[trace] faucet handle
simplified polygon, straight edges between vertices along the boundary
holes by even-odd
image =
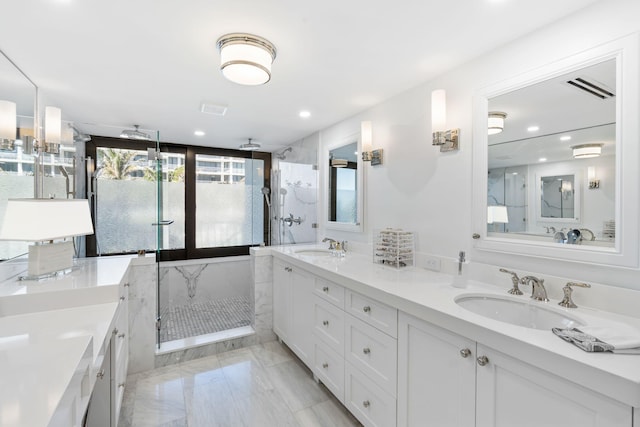
[[[508,293],[514,295],[523,295],[523,293],[519,288],[519,284],[520,280],[518,276],[515,272],[501,268],[498,271],[509,274],[513,277],[511,277],[513,285],[512,289],[509,290]]]
[[[580,282],[569,282],[562,288],[564,295],[563,300],[558,303],[560,306],[568,308],[577,308],[577,306],[572,300],[572,291],[573,291],[572,287],[579,287],[588,288],[592,287],[588,284]]]

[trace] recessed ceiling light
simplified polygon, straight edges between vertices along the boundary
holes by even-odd
[[[535,132],[539,130],[539,126],[531,126],[527,128],[527,131],[530,132]]]
[[[204,136],[205,134],[205,132],[200,130],[196,130],[195,132],[194,130],[194,135],[197,136]]]
[[[547,158],[542,157],[537,160],[540,162],[546,162],[547,160]]]
[[[567,135],[560,137],[560,140],[563,141],[567,141],[571,140],[571,136]]]
[[[304,110],[299,112],[299,117],[304,118],[309,118],[311,115],[312,114],[308,111]]]

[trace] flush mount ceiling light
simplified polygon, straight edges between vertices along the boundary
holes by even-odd
[[[240,150],[249,151],[255,151],[259,149],[260,149],[261,145],[257,143],[252,143],[252,138],[248,138],[248,143],[242,144],[239,147]]]
[[[271,66],[276,57],[276,48],[272,43],[261,37],[244,33],[232,33],[220,37],[217,42],[217,46],[220,51],[221,60],[221,64],[220,68],[223,75],[232,82],[244,85],[259,85],[267,83],[271,77]]]
[[[571,147],[573,150],[573,158],[589,158],[596,157],[600,156],[603,144],[581,144],[583,145],[578,145]]]
[[[120,137],[123,138],[139,140],[149,140],[151,139],[150,135],[139,130],[139,125],[134,125],[134,129],[126,129],[121,132]]]
[[[494,111],[493,112],[489,112],[488,117],[488,135],[492,135],[497,134],[502,132],[504,128],[504,122],[507,116],[507,113]]]
[[[339,159],[335,158],[337,159],[331,159],[331,166],[335,168],[343,168],[348,166],[348,161],[345,159]]]

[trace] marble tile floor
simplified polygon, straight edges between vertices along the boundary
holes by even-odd
[[[324,386],[315,382],[310,372],[287,347],[276,341],[272,341],[175,365],[160,368],[128,377],[119,423],[119,427],[328,427],[360,427],[361,425]]]
[[[252,308],[248,297],[243,296],[196,302],[180,306],[165,306],[161,307],[162,328],[160,334],[161,343],[218,332],[250,325]]]

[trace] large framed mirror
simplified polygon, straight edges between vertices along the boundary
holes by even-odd
[[[336,141],[327,146],[324,158],[325,180],[326,220],[326,228],[348,231],[362,231],[363,205],[362,170],[363,166],[361,158],[361,135],[357,133]]]
[[[37,87],[13,63],[4,53],[0,51],[0,224],[2,224],[8,199],[13,198],[33,198],[35,193],[35,182],[34,177],[35,169],[33,152],[27,148],[27,140],[36,137]],[[28,252],[28,242],[9,241],[0,241],[0,261],[11,259]]]
[[[638,125],[635,116],[638,110],[638,35],[631,35],[481,90],[474,100],[474,234],[477,249],[592,263],[626,266],[638,266]]]

